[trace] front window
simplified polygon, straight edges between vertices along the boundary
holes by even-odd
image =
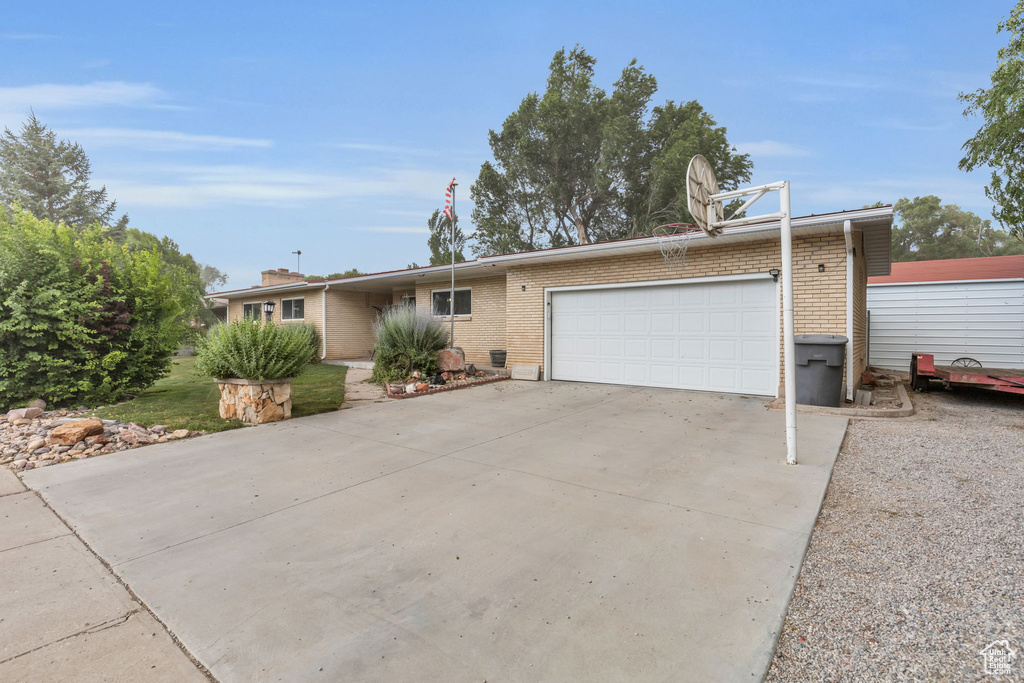
[[[281,319],[285,321],[299,321],[304,319],[304,298],[295,298],[291,299],[283,299],[281,303]]]
[[[243,318],[247,318],[255,320],[260,320],[261,316],[262,304],[258,302],[254,303],[243,303]]]
[[[443,317],[451,315],[451,290],[446,289],[432,291],[432,305],[433,315]],[[455,289],[455,297],[454,316],[467,316],[471,315],[472,309],[472,301],[471,288]]]

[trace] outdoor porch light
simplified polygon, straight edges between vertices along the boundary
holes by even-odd
[[[275,306],[275,301],[269,300],[265,301],[263,305],[266,316],[266,320],[270,322]]]
[[[772,277],[774,282],[778,282],[778,279],[780,274],[780,270],[777,268],[773,268],[768,271],[768,272]]]

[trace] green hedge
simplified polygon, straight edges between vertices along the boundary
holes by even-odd
[[[9,211],[0,206],[0,409],[41,397],[52,405],[94,405],[118,400],[127,393],[144,389],[168,372],[171,354],[178,346],[182,331],[179,317],[193,298],[184,271],[163,261],[155,250],[132,250],[114,243],[99,226],[77,232],[72,227],[38,219],[18,208]]]

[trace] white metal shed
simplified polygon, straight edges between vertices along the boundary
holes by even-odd
[[[908,371],[912,352],[933,353],[937,364],[948,364],[957,358],[970,357],[987,367],[1024,369],[1024,256],[997,257],[894,263],[891,276],[868,278],[867,301],[870,319],[869,334],[869,362],[871,366]]]

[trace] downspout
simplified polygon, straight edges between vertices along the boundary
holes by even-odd
[[[326,284],[322,293],[322,307],[321,330],[321,340],[323,348],[321,357],[321,361],[325,359],[327,354],[327,341],[326,318],[326,294],[329,284]]]
[[[846,252],[846,336],[848,340],[846,351],[846,373],[847,377],[846,388],[847,400],[853,401],[854,397],[855,382],[853,374],[854,366],[853,350],[854,346],[854,305],[853,301],[854,289],[854,260],[856,255],[852,237],[852,224],[851,220],[844,220],[844,233]]]

